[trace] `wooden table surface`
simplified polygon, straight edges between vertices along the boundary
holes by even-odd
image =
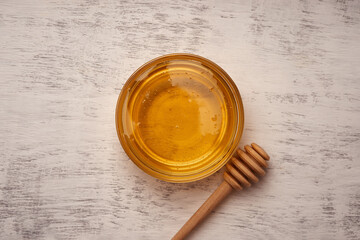
[[[188,239],[360,239],[360,1],[200,1],[71,1],[59,0],[45,1],[1,0],[0,8],[0,239],[169,239],[222,181],[222,171],[196,183],[178,184],[168,183],[152,178],[137,168],[125,154],[117,138],[114,121],[114,111],[118,95],[125,81],[141,64],[155,57],[172,52],[194,53],[208,58],[222,66],[236,82],[244,101],[246,122],[241,145],[255,141],[264,147],[272,157],[269,173],[259,184],[247,190],[232,194]]]

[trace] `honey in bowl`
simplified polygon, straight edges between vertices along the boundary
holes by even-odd
[[[205,177],[215,172],[223,166],[232,155],[238,144],[242,133],[244,120],[242,102],[236,86],[229,76],[216,64],[199,56],[188,54],[172,54],[157,58],[140,67],[129,79],[124,86],[119,97],[116,110],[116,127],[121,144],[128,155],[141,169],[153,176],[166,181],[175,182],[185,182],[194,181]]]

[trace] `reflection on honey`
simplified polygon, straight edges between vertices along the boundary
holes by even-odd
[[[123,101],[124,107],[119,113],[123,124],[119,127],[127,144],[124,148],[132,159],[137,158],[147,167],[160,174],[170,176],[167,180],[174,181],[171,176],[187,176],[196,175],[220,164],[224,157],[230,155],[234,144],[234,139],[239,130],[239,120],[244,119],[239,116],[240,105],[234,99],[231,90],[218,74],[205,66],[200,62],[177,59],[173,59],[153,66],[138,74],[136,80],[131,84]],[[242,131],[243,122],[240,123]]]

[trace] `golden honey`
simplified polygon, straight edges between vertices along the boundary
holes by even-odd
[[[211,174],[223,166],[234,151],[237,146],[241,136],[243,125],[243,108],[239,93],[235,85],[228,75],[217,65],[206,59],[198,56],[186,54],[172,54],[155,59],[144,65],[133,74],[124,86],[118,100],[116,112],[116,125],[120,141],[129,157],[143,170],[153,176],[163,180],[175,182],[184,182],[198,180]]]

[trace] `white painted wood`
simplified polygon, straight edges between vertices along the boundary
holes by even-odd
[[[222,181],[221,172],[199,182],[187,184],[166,183],[150,177],[137,168],[126,156],[117,139],[114,122],[115,103],[122,86],[133,71],[146,61],[163,54],[175,52],[187,52],[201,55],[214,61],[224,68],[236,82],[244,100],[246,121],[242,145],[255,141],[265,148],[272,157],[269,173],[259,184],[248,190],[232,195],[191,235],[191,239],[360,239],[360,233],[360,28],[360,5],[359,1],[161,1],[19,1],[2,0],[0,6],[0,239],[169,239]]]

